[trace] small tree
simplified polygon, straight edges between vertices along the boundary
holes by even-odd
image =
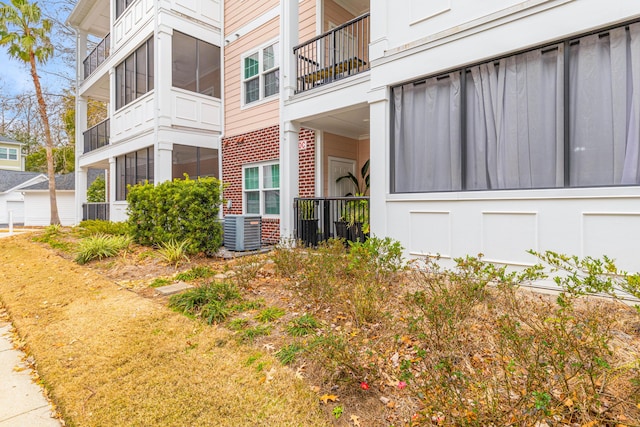
[[[105,179],[103,175],[99,175],[90,185],[87,190],[87,202],[92,203],[102,203],[106,201],[106,184]]]
[[[37,71],[37,63],[44,64],[53,54],[53,46],[48,35],[52,28],[52,22],[47,19],[42,19],[41,11],[37,3],[30,3],[26,0],[11,0],[10,4],[0,2],[0,45],[7,46],[9,56],[30,65],[30,71],[38,100],[39,110],[45,133],[46,145],[47,169],[50,199],[51,215],[50,220],[51,224],[60,224],[55,191],[55,178],[53,152],[53,143],[46,104],[43,95],[39,77]]]

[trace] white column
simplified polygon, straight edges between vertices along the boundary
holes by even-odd
[[[117,216],[114,209],[114,202],[116,201],[117,187],[117,181],[118,179],[116,169],[116,157],[109,157],[109,178],[108,180],[109,190],[106,196],[106,200],[109,204],[109,213],[111,221],[114,221]]]
[[[172,124],[171,109],[172,65],[172,36],[173,30],[169,27],[165,25],[158,25],[155,43],[154,59],[155,75],[155,82],[154,89],[155,105],[157,117],[157,127],[170,127]],[[156,138],[158,138],[157,129],[156,131]]]
[[[83,220],[83,212],[82,205],[87,202],[87,168],[77,168],[75,172],[75,201],[77,210],[76,213],[76,224]]]
[[[370,199],[371,233],[379,237],[387,237],[387,220],[386,197],[389,191],[389,157],[390,153],[388,137],[389,133],[389,100],[386,87],[373,90],[369,93],[370,113]]]
[[[284,122],[280,128],[280,235],[281,239],[293,238],[294,226],[293,198],[299,195],[299,128],[294,122]]]
[[[381,58],[384,56],[384,52],[388,49],[388,19],[387,7],[394,7],[396,3],[388,1],[370,1],[370,34],[369,57],[370,60]]]
[[[293,53],[293,47],[298,44],[299,34],[299,0],[281,0],[280,32],[281,44],[281,86],[280,94],[281,96],[281,112],[282,110],[282,102],[295,94],[296,84],[296,70],[297,66],[296,59]]]
[[[154,162],[154,183],[156,184],[172,180],[172,157],[173,143],[169,142],[158,142],[156,146]]]

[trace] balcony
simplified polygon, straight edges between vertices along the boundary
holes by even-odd
[[[110,34],[107,34],[104,39],[99,42],[98,44],[87,57],[83,62],[84,68],[84,79],[88,78],[110,55]]]
[[[297,84],[296,93],[298,93],[367,71],[370,67],[369,60],[369,47],[370,35],[369,31],[370,19],[370,14],[366,13],[308,41],[293,48],[293,51],[297,61],[297,72],[296,76]]]
[[[84,139],[84,154],[107,145],[109,144],[110,134],[110,121],[111,120],[107,119],[87,130],[83,133]]]
[[[368,197],[335,197],[331,198],[294,198],[295,238],[308,246],[315,246],[320,242],[333,238],[341,238],[348,242],[364,241],[368,238],[370,219]]]

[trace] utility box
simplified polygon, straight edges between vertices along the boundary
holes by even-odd
[[[224,231],[223,244],[226,249],[232,251],[243,251],[256,250],[261,248],[261,227],[262,219],[260,215],[244,214],[246,215],[226,215],[224,218]]]

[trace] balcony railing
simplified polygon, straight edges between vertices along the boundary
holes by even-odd
[[[333,198],[294,198],[295,240],[299,240],[308,246],[315,246],[320,242],[333,238],[342,238],[346,241],[365,241],[369,234],[369,228],[370,218],[368,197],[337,197]]]
[[[83,221],[88,220],[109,220],[109,203],[85,203],[82,205],[83,211]]]
[[[367,13],[293,48],[294,54],[297,59],[297,93],[369,70],[369,44],[370,38],[369,27],[370,15]]]
[[[86,58],[83,62],[84,68],[84,79],[88,78],[108,57],[110,53],[110,34],[107,34],[104,39],[99,42],[98,44]]]
[[[87,130],[83,133],[84,139],[84,154],[109,144],[110,134],[110,121],[111,120],[107,119]]]

